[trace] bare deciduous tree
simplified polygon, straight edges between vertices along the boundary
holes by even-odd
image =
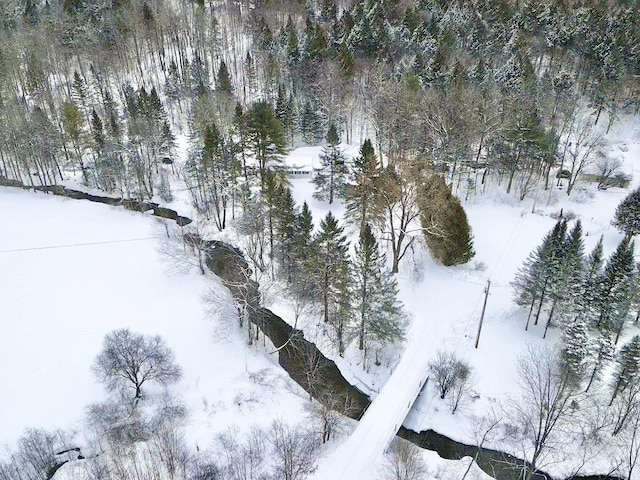
[[[322,433],[322,443],[328,442],[342,426],[344,417],[354,413],[357,407],[354,404],[353,399],[349,396],[338,395],[331,391],[329,391],[320,397],[320,401],[313,401],[310,407],[310,416],[313,422],[318,425]]]
[[[473,432],[471,432],[475,439],[475,443],[477,450],[473,458],[469,463],[461,480],[465,480],[473,465],[477,460],[487,442],[494,440],[497,436],[497,427],[502,423],[502,418],[495,410],[491,409],[486,416],[480,417],[475,417],[472,423]]]
[[[628,180],[628,178],[622,171],[622,162],[619,158],[606,155],[603,155],[598,157],[595,163],[595,172],[597,183],[598,181],[597,188],[600,189],[606,188],[614,185],[619,182]]]
[[[184,416],[184,412],[166,411],[177,408],[169,405],[162,408],[156,421],[157,426],[153,428],[150,445],[154,454],[159,460],[168,474],[169,480],[181,480],[187,477],[187,473],[190,467],[191,461],[191,456],[185,443],[183,430],[181,424]]]
[[[617,454],[614,455],[619,462],[618,472],[624,475],[625,480],[631,480],[634,472],[640,463],[640,411],[636,411],[624,429],[618,434]]]
[[[395,437],[390,446],[387,457],[386,474],[386,478],[390,480],[421,480],[426,477],[428,472],[422,456],[421,449],[408,441]]]
[[[440,398],[444,399],[448,392],[463,381],[458,393],[458,398],[454,400],[452,407],[454,413],[462,397],[463,393],[467,391],[469,375],[471,374],[471,369],[468,364],[459,359],[453,352],[438,351],[435,359],[429,363],[431,374],[440,392]]]
[[[518,376],[520,387],[520,398],[510,400],[509,417],[522,427],[523,453],[530,459],[531,471],[525,466],[527,478],[541,466],[546,454],[558,446],[560,433],[573,418],[575,404],[581,396],[567,374],[558,367],[558,353],[548,347],[537,347],[529,346],[525,354],[518,359]]]
[[[111,332],[105,336],[102,350],[96,358],[92,366],[92,371],[100,382],[104,383],[109,391],[131,388],[135,391],[134,397],[136,401],[142,397],[142,386],[148,382],[156,382],[163,385],[174,383],[181,378],[181,369],[174,361],[173,354],[160,336],[148,336],[134,333],[127,329],[120,329]]]
[[[56,452],[63,450],[68,447],[67,442],[68,440],[63,432],[59,430],[52,431],[36,428],[31,428],[26,430],[18,440],[16,449],[9,452],[0,464],[0,480],[40,480],[44,478],[51,478],[61,463],[56,458]]]
[[[225,474],[224,478],[231,480],[249,480],[258,479],[263,472],[264,468],[266,448],[265,432],[259,428],[254,426],[250,431],[247,437],[242,440],[239,439],[236,431],[231,429],[219,435],[217,439],[223,459],[222,469]]]
[[[466,363],[460,362],[457,366],[457,378],[451,390],[451,395],[449,399],[452,410],[452,414],[455,414],[458,408],[464,405],[471,400],[475,377],[474,376],[473,368]]]
[[[281,480],[301,480],[307,478],[314,470],[319,442],[315,436],[299,425],[293,427],[280,420],[273,422],[268,433],[268,441],[271,447],[271,456],[274,462],[274,475]]]
[[[564,149],[566,165],[570,173],[567,186],[567,195],[570,195],[578,180],[583,171],[587,168],[598,158],[602,158],[604,154],[602,150],[604,147],[604,141],[602,135],[594,131],[594,126],[591,122],[589,117],[584,117],[575,120],[572,123],[565,141]]]
[[[420,183],[418,178],[421,174],[420,170],[411,166],[409,161],[404,160],[395,165],[389,165],[375,179],[373,190],[372,220],[381,233],[382,239],[388,242],[392,253],[392,273],[398,273],[399,263],[416,240],[421,234],[422,230],[418,222],[420,215],[417,199]]]
[[[205,265],[206,259],[207,243],[204,239],[204,226],[202,222],[196,221],[184,227],[179,227],[162,220],[158,220],[164,224],[163,228],[158,231],[158,243],[157,250],[160,255],[161,260],[167,265],[168,272],[175,274],[186,274],[196,267],[203,276],[205,273]]]

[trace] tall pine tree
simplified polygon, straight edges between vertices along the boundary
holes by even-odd
[[[318,294],[323,316],[324,322],[333,328],[338,352],[341,356],[344,354],[348,324],[351,313],[351,267],[348,254],[348,244],[343,227],[339,226],[338,222],[330,211],[320,223],[320,229],[315,237],[318,253],[313,271],[318,283]]]
[[[358,232],[362,232],[366,224],[369,222],[372,208],[373,197],[373,184],[374,178],[378,169],[378,162],[373,145],[369,139],[366,139],[360,149],[359,156],[354,158],[353,170],[350,184],[347,188],[346,203],[346,213],[347,221],[358,229]]]
[[[635,287],[635,277],[634,246],[627,236],[618,246],[616,250],[608,260],[603,272],[598,281],[596,301],[597,314],[596,327],[602,331],[607,331],[616,335],[616,343],[623,328],[629,312],[632,291]]]
[[[346,179],[347,169],[345,163],[345,157],[339,146],[340,140],[335,124],[331,123],[326,138],[327,144],[323,149],[320,158],[322,167],[316,173],[313,180],[316,190],[313,196],[320,200],[328,200],[329,204],[333,204],[334,198],[340,198],[344,197],[346,186]]]
[[[538,323],[541,310],[548,298],[550,286],[556,279],[561,265],[562,254],[564,250],[567,224],[565,220],[559,220],[550,232],[545,236],[541,245],[532,252],[517,273],[512,285],[514,289],[517,304],[523,306],[529,306],[529,312],[525,328],[527,330],[537,302],[537,308],[534,325]]]
[[[380,255],[376,240],[369,225],[367,223],[360,235],[359,243],[355,250],[354,273],[354,284],[355,312],[358,318],[358,347],[362,351],[365,363],[369,353],[369,346],[373,341],[381,345],[399,340],[403,336],[402,319],[402,308],[397,299],[398,288],[395,279],[386,271],[384,255]],[[376,364],[378,362],[376,350]]]

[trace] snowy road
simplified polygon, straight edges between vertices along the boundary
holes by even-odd
[[[369,469],[378,463],[385,450],[406,417],[422,387],[427,376],[428,364],[431,357],[430,353],[427,322],[415,321],[408,337],[410,341],[400,362],[380,393],[370,406],[349,438],[329,456],[323,460],[314,478],[318,480],[355,480],[369,478]]]

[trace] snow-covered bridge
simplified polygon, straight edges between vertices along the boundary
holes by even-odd
[[[315,476],[315,480],[356,480],[368,478],[368,472],[380,459],[386,448],[394,437],[411,408],[426,381],[431,350],[426,322],[415,321],[411,333],[407,336],[410,340],[400,361],[380,393],[371,404],[354,431],[333,453],[323,460]]]

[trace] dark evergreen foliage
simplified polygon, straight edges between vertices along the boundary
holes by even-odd
[[[318,280],[318,296],[324,322],[332,328],[339,354],[343,356],[348,335],[349,322],[352,312],[351,299],[352,291],[352,274],[351,265],[348,254],[348,243],[343,229],[330,211],[321,221],[319,230],[315,237],[318,254],[317,260],[313,266],[313,276]]]
[[[458,199],[452,194],[443,177],[433,174],[427,180],[420,197],[421,221],[426,242],[433,257],[447,266],[451,266],[468,262],[474,255],[472,235],[466,214]]]
[[[345,194],[347,169],[345,162],[345,157],[339,146],[340,140],[335,124],[332,123],[329,128],[326,139],[327,145],[324,147],[320,156],[321,168],[315,172],[313,180],[315,187],[314,197],[320,200],[328,200],[329,204],[332,204],[335,198],[343,198]]]
[[[624,232],[627,237],[632,237],[640,233],[640,188],[637,189],[628,194],[617,207],[611,224],[623,232]]]
[[[397,298],[398,290],[396,281],[386,268],[386,258],[379,253],[378,245],[370,227],[367,223],[360,235],[359,243],[355,250],[354,270],[354,311],[358,318],[358,348],[363,351],[363,356],[366,361],[372,343],[382,345],[400,340],[403,336],[402,313],[402,307]],[[376,364],[378,363],[376,349]]]

